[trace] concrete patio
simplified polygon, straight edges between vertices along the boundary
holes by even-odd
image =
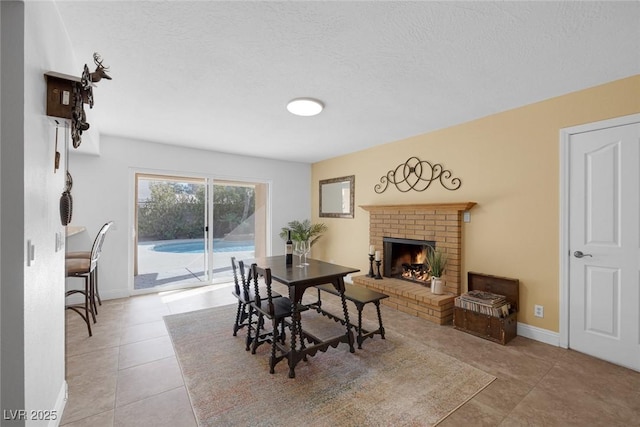
[[[187,240],[150,241],[138,243],[138,273],[134,278],[134,289],[138,290],[151,288],[160,290],[167,287],[173,287],[177,285],[202,285],[207,284],[205,276],[205,253],[185,253],[163,252],[154,250],[154,246],[163,244],[192,242],[200,239]],[[254,257],[254,251],[233,251],[227,250],[219,251],[213,250],[213,284],[228,282],[232,280],[230,260],[234,255],[239,260]]]

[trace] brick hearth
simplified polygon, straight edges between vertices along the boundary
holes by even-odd
[[[454,298],[455,296],[451,294],[439,295],[432,294],[430,288],[404,280],[390,278],[386,278],[379,280],[365,276],[355,276],[352,281],[357,284],[385,294],[390,297],[382,300],[382,303],[400,311],[419,317],[427,319],[435,323],[442,324],[446,324],[451,322],[453,314]]]
[[[397,205],[382,205],[360,206],[370,212],[370,244],[379,249],[383,249],[383,237],[436,241],[436,247],[447,254],[448,261],[444,276],[443,275],[445,295],[433,295],[430,289],[421,285],[398,279],[386,278],[378,280],[364,276],[353,277],[354,283],[382,292],[390,296],[383,303],[401,311],[441,324],[446,324],[452,320],[453,306],[453,299],[461,293],[461,275],[462,213],[472,208],[477,203],[471,202],[458,203]]]

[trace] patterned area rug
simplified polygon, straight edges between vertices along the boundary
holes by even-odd
[[[363,349],[350,354],[348,345],[342,344],[297,364],[295,379],[289,379],[286,361],[279,362],[273,375],[268,372],[268,345],[262,345],[255,356],[245,350],[245,331],[241,330],[236,338],[231,335],[236,305],[231,305],[164,317],[169,331],[198,423],[203,426],[266,426],[289,425],[330,426],[427,426],[436,424],[491,383],[495,377],[420,343],[410,341],[387,327],[384,341],[378,336],[363,343]],[[321,338],[339,335],[343,330],[339,324],[310,311],[303,314],[303,326]]]

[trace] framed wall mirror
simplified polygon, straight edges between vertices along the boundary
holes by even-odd
[[[355,175],[323,180],[319,180],[319,217],[346,218],[354,218],[355,182]]]

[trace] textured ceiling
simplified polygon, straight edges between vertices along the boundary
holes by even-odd
[[[84,62],[92,66],[92,52],[100,52],[114,80],[99,82],[94,90],[96,104],[91,116],[101,133],[246,155],[305,162],[314,162],[446,127],[505,110],[640,73],[640,2],[318,2],[56,1],[73,45],[80,75]],[[316,117],[295,117],[286,111],[286,102],[295,97],[315,97],[325,102],[326,110]]]

